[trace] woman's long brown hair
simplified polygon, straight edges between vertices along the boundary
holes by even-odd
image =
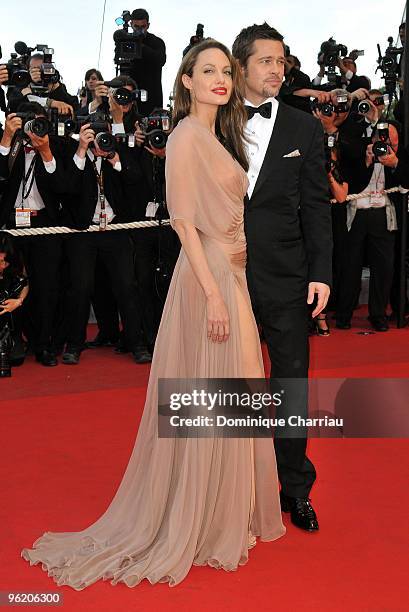
[[[190,114],[191,106],[190,91],[184,86],[181,75],[186,74],[191,78],[199,55],[202,51],[213,48],[221,50],[227,57],[231,67],[232,75],[232,94],[227,104],[218,107],[216,119],[216,135],[223,145],[240,164],[244,170],[248,170],[249,165],[244,144],[244,129],[247,119],[247,115],[244,106],[244,80],[238,63],[224,44],[212,39],[207,39],[193,46],[183,59],[175,81],[175,100],[173,112],[173,126],[175,127],[182,119]]]

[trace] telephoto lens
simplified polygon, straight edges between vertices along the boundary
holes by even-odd
[[[368,113],[371,107],[368,101],[366,100],[361,100],[358,104],[358,105],[357,109],[360,114],[364,115]]]
[[[37,117],[25,123],[24,128],[24,133],[27,134],[30,132],[34,134],[39,137],[44,137],[49,133],[50,125],[49,121],[44,117]]]

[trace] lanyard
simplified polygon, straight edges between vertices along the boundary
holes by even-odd
[[[101,162],[101,170],[99,173],[97,168],[95,159],[91,160],[99,188],[100,213],[99,218],[99,227],[100,231],[105,231],[107,226],[107,218],[105,208],[105,197],[103,176],[102,161]]]
[[[31,192],[33,186],[34,180],[34,167],[36,160],[36,153],[33,158],[27,171],[27,173],[23,174],[22,198],[21,203],[21,208],[24,209],[24,202],[28,197]],[[26,190],[27,184],[31,177],[31,180],[28,187],[28,190]]]

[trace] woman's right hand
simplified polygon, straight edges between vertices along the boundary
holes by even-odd
[[[230,333],[230,324],[229,315],[224,300],[220,294],[216,294],[208,297],[206,306],[207,314],[207,325],[208,339],[220,343],[228,340]]]

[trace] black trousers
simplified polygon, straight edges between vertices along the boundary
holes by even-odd
[[[16,247],[21,250],[26,270],[29,280],[29,293],[23,305],[23,329],[34,352],[38,352],[47,349],[53,348],[53,341],[54,323],[58,300],[60,279],[60,271],[62,251],[62,238],[58,235],[40,235],[31,237],[19,237],[15,239]],[[37,216],[32,218],[32,227],[40,227],[54,225],[44,209]]]
[[[268,304],[253,302],[253,307],[257,313],[258,320],[262,327],[271,362],[271,381],[281,378],[308,379],[309,357],[308,321],[309,317],[306,294],[305,299],[305,305],[286,309],[277,309]],[[276,455],[278,475],[283,493],[291,497],[308,497],[316,477],[315,467],[306,455],[307,437],[298,438],[280,437],[276,435],[274,441]],[[308,411],[308,403],[307,382],[292,389],[291,398],[287,395],[285,403],[287,413],[306,418]],[[249,278],[249,288],[254,301],[254,295]],[[279,410],[277,410],[277,417],[283,416]]]
[[[387,230],[385,208],[371,208],[369,209],[358,209],[347,238],[344,255],[342,259],[342,268],[336,314],[337,319],[350,320],[352,315],[356,300],[356,296],[360,288],[364,255],[366,251],[370,273],[368,306],[370,318],[385,317],[393,278],[395,233]]]
[[[144,330],[149,344],[154,345],[168,289],[175,265],[179,254],[180,246],[176,233],[168,225],[160,228],[156,227],[133,231],[131,235],[134,244],[135,256],[135,270],[140,303],[141,305]],[[159,264],[160,270],[156,271]]]
[[[89,316],[91,297],[94,291],[95,273],[98,257],[103,262],[107,271],[106,283],[110,284],[118,306],[123,326],[125,339],[128,348],[132,351],[142,344],[141,329],[141,316],[138,302],[136,284],[133,266],[133,251],[129,234],[125,231],[107,231],[68,236],[66,247],[70,271],[70,285],[68,295],[68,302],[69,322],[67,338],[67,345],[74,348],[82,349],[86,338],[86,330]]]

